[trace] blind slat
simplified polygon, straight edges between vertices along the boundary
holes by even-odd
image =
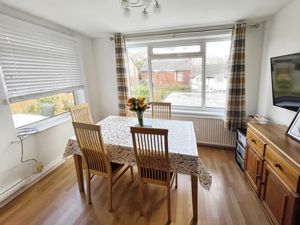
[[[76,56],[77,58],[72,58],[72,56],[64,55],[60,55],[49,53],[46,56],[44,52],[40,53],[41,52],[36,52],[23,49],[14,49],[12,52],[12,48],[8,50],[0,47],[2,50],[1,54],[2,53],[1,57],[5,58],[6,57],[12,57],[16,58],[20,57],[22,58],[26,57],[26,59],[34,58],[37,59],[47,59],[52,58],[53,61],[61,59],[67,61],[72,61],[76,62],[76,61],[78,57],[79,56]]]
[[[43,27],[39,26],[34,26],[38,28],[38,29],[35,33],[34,40],[44,40],[45,38],[49,41],[48,42],[56,44],[59,43],[64,43],[66,46],[71,43],[67,40],[71,40],[75,39],[71,36],[56,32],[53,32],[53,31],[46,28],[42,31],[41,32],[41,27],[43,30]],[[0,24],[0,29],[1,29],[5,32],[1,32],[0,37],[2,33],[8,33],[17,34],[18,37],[21,37],[25,39],[29,39],[32,38],[33,28],[33,24],[29,24],[32,26],[30,28],[26,29],[22,28],[22,33],[19,32],[20,28],[14,23],[13,27],[12,24],[6,24],[6,22],[4,22]],[[2,19],[1,17],[4,15],[0,15],[0,21]],[[22,23],[19,19],[18,23]],[[50,31],[50,35],[46,33]],[[3,24],[5,23],[6,25]]]
[[[5,39],[0,37],[0,44],[3,45],[9,45],[12,43],[16,46],[20,46],[25,47],[29,46],[33,48],[40,49],[45,49],[45,46],[48,50],[52,51],[67,52],[72,52],[74,46],[70,46],[69,48],[61,46],[54,46],[50,44],[47,42],[34,42],[22,40],[16,38],[11,36],[7,36]]]
[[[19,93],[20,92],[25,93],[32,92],[32,90],[31,88],[35,88],[35,90],[42,90],[46,88],[49,89],[54,90],[58,87],[65,87],[65,83],[69,84],[69,82],[62,82],[62,83],[54,87],[53,88],[53,83],[36,84],[32,84],[30,88],[29,87],[25,85],[19,85],[20,87],[23,86],[22,91],[17,92],[15,91],[18,91],[18,86],[11,87],[9,86],[8,85],[7,90],[9,90],[13,92]],[[72,83],[73,85],[71,86],[79,86],[80,84],[79,80],[78,82],[74,82]]]
[[[54,39],[50,37],[54,35],[44,36],[38,36],[35,32],[35,35],[33,39],[32,37],[32,33],[26,34],[24,33],[24,29],[22,29],[22,33],[21,33],[18,31],[11,31],[12,29],[12,27],[10,27],[2,28],[0,24],[0,39],[7,40],[9,39],[6,37],[10,37],[12,39],[16,39],[16,40],[32,42],[39,43],[45,43],[45,38],[47,41],[46,43],[49,45],[55,46],[59,46],[63,45],[66,48],[74,48],[70,46],[74,46],[74,42],[70,42],[71,39],[67,40],[63,40],[66,38],[57,38],[57,37]]]
[[[14,26],[8,25],[6,20],[0,22],[0,64],[6,86],[8,98],[12,102],[20,101],[25,99],[36,98],[51,93],[60,93],[67,90],[70,91],[83,87],[83,77],[81,73],[81,68],[79,54],[77,46],[77,41],[73,37],[63,34],[35,25],[15,19],[11,18],[8,20],[14,20]]]
[[[3,65],[2,68],[3,71],[15,71],[19,70],[26,71],[47,71],[51,70],[52,71],[78,71],[78,69],[79,67],[70,68],[68,67],[58,66],[52,65],[54,66],[39,65],[37,64],[28,66],[24,65],[20,65],[11,63],[7,65]]]
[[[54,59],[51,63],[51,64],[49,62],[49,58],[46,60],[41,60],[29,59],[15,58],[14,56],[14,62],[18,64],[27,65],[43,64],[43,65],[64,65],[73,66],[77,66],[79,67],[76,62],[68,62],[54,61]],[[2,60],[2,63],[7,64],[11,63],[11,60]]]
[[[14,79],[18,80],[23,78],[30,78],[35,79],[35,77],[37,77],[36,79],[39,79],[43,77],[50,77],[54,79],[57,77],[72,76],[79,78],[77,77],[81,74],[74,74],[66,72],[57,74],[59,73],[57,73],[37,72],[32,72],[28,73],[22,73],[22,75],[20,75],[13,73],[8,73],[6,80],[14,80]]]
[[[33,46],[27,45],[23,45],[15,43],[1,43],[0,41],[0,47],[4,50],[6,47],[12,54],[14,50],[18,50],[32,52],[39,52],[43,54],[58,55],[69,56],[73,56],[74,54],[74,52],[70,51],[64,51],[61,49],[52,49],[49,47],[48,46],[40,47],[32,45]]]
[[[13,103],[26,100],[42,97],[47,96],[53,95],[59,93],[64,93],[71,92],[75,90],[78,90],[83,88],[83,86],[73,86],[71,87],[58,89],[52,90],[45,90],[42,92],[41,93],[38,89],[37,92],[33,92],[30,94],[26,93],[22,94],[22,93],[15,97],[14,96],[10,97],[10,102]]]
[[[18,83],[17,86],[21,86],[22,85],[27,86],[29,84],[34,84],[32,83],[39,84],[43,84],[47,82],[52,83],[53,78],[52,80],[51,78],[45,79],[43,78],[38,80],[28,79],[22,79],[22,82]],[[58,77],[56,79],[60,81],[61,83],[66,82],[64,83],[68,82],[70,83],[74,81],[74,79]],[[8,80],[7,83],[8,88],[10,86],[16,87],[15,82],[14,80]],[[80,82],[80,80],[76,80],[79,82]]]

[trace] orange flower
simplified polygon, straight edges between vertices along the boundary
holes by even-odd
[[[130,111],[142,111],[144,112],[148,107],[149,109],[148,102],[149,101],[144,101],[147,99],[143,96],[140,96],[136,98],[134,97],[132,97],[127,100],[127,106],[128,106]]]
[[[143,102],[145,99],[146,98],[142,96],[138,96],[140,97],[137,97],[137,99],[139,102]]]
[[[128,103],[132,103],[135,99],[136,98],[129,98],[128,101]]]
[[[147,105],[143,102],[139,102],[139,106],[142,108],[146,106]]]

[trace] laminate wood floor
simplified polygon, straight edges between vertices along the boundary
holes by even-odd
[[[92,181],[92,197],[93,205],[88,205],[84,193],[79,193],[73,161],[71,158],[51,173],[0,210],[0,225],[67,225],[71,224],[78,225],[156,225],[165,224],[167,217],[166,192],[164,188],[157,186],[147,185],[145,192],[145,216],[139,216],[139,206],[137,172],[135,168],[135,181],[131,183],[130,172],[126,173],[113,188],[113,206],[114,210],[111,214],[108,210],[107,182],[104,178],[94,177]],[[199,147],[200,157],[209,170],[213,178],[213,183],[210,191],[206,191],[199,185],[198,195],[199,225],[270,225],[255,195],[251,190],[234,159],[234,151],[222,149],[203,147]],[[192,208],[190,176],[179,175],[178,190],[173,188],[171,194],[172,224],[181,225],[190,225],[192,217]]]

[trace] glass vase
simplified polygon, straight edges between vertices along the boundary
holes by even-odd
[[[144,112],[140,111],[137,111],[136,113],[137,115],[139,126],[142,127],[144,126],[143,115]]]

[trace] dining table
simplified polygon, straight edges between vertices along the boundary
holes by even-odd
[[[189,121],[169,120],[146,118],[144,118],[144,127],[161,128],[168,129],[168,137],[170,170],[177,173],[191,176],[192,203],[193,213],[193,220],[198,221],[198,181],[204,189],[209,190],[212,183],[212,178],[210,174],[199,157],[198,150],[193,123]],[[139,126],[136,118],[132,117],[113,116],[109,116],[95,124],[102,126],[101,127],[101,131],[104,144],[109,154],[110,161],[116,163],[133,165],[136,165],[136,160],[133,148],[132,138],[130,131],[130,127],[135,126]],[[84,184],[81,152],[80,150],[75,136],[69,138],[63,157],[67,157],[73,155],[77,177],[78,185],[80,192],[84,192]]]

